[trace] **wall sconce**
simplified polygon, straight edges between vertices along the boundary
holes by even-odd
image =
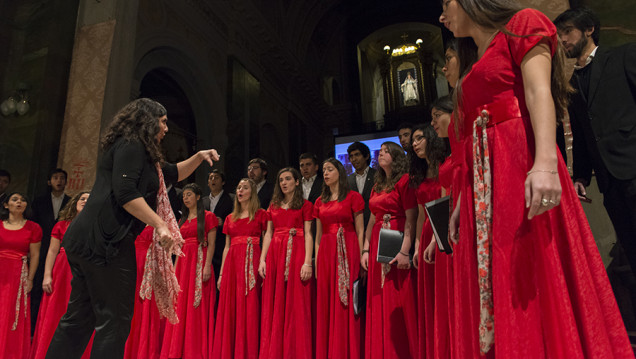
[[[390,51],[391,49],[389,45],[385,45],[383,49],[385,51],[386,51],[387,54],[390,54]]]
[[[419,37],[416,41],[416,44],[419,48],[423,42],[424,41],[420,38]]]
[[[0,105],[0,111],[3,116],[7,117],[16,114],[19,116],[25,115],[29,110],[30,106],[28,98],[28,86],[22,82],[15,91],[13,95],[11,95],[4,101]]]

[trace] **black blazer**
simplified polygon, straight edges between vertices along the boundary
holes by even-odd
[[[375,177],[376,170],[370,167],[367,176],[363,190],[361,194],[365,202],[364,217],[364,225],[365,231],[371,214],[369,207],[369,200],[372,189],[374,185]],[[355,172],[347,177],[348,182],[351,190],[358,191]]]
[[[121,207],[133,199],[143,198],[153,210],[156,210],[156,199],[159,186],[159,180],[155,167],[146,151],[144,146],[138,141],[129,141],[121,137],[116,142],[109,147],[102,156],[98,164],[95,183],[92,188],[91,194],[84,208],[70,225],[65,235],[63,245],[68,252],[99,265],[107,263],[119,253],[120,243],[124,238],[135,238],[143,229],[145,225]],[[178,170],[176,165],[165,163],[162,168],[166,185],[177,182],[178,177]]]
[[[47,193],[34,199],[32,207],[32,217],[33,221],[39,224],[43,232],[43,237],[50,237],[51,232],[58,219],[54,215],[51,193],[47,191]],[[60,211],[61,211],[71,198],[68,195],[64,194]],[[47,249],[48,251],[48,244]]]
[[[260,202],[261,208],[267,210],[269,206],[273,193],[273,184],[267,181],[266,181],[261,189],[258,193],[258,197]]]
[[[213,212],[217,217],[219,221],[219,226],[217,229],[214,254],[212,261],[214,272],[217,279],[220,272],[223,251],[225,244],[225,235],[223,232],[223,226],[225,219],[233,210],[233,200],[228,191],[224,190]],[[206,210],[210,211],[210,199],[208,195],[203,198],[203,204]]]
[[[310,192],[307,200],[314,204],[318,197],[320,197],[322,193],[323,181],[323,177],[319,174],[318,174],[315,179],[310,190]]]
[[[604,193],[608,186],[607,173],[620,180],[636,180],[636,44],[632,43],[611,49],[599,47],[591,64],[590,73],[589,94],[582,94],[580,90],[572,96],[569,111],[573,136],[573,170],[575,179],[583,179],[589,183],[593,168],[595,171],[600,190]],[[573,75],[571,84],[578,90],[577,76]]]

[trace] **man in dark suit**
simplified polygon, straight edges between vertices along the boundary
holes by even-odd
[[[0,169],[0,206],[6,199],[6,195],[7,197],[8,193],[7,189],[10,184],[11,180],[11,174],[7,171],[3,169]]]
[[[299,165],[302,178],[301,183],[303,191],[303,198],[309,200],[313,205],[322,192],[323,178],[318,174],[319,166],[317,156],[312,153],[304,153],[299,156]]]
[[[595,14],[586,8],[569,9],[554,20],[568,56],[577,60],[571,82],[577,92],[573,95],[569,109],[573,138],[573,167],[575,187],[580,197],[586,196],[585,187],[589,185],[593,169],[600,189],[603,194],[604,205],[612,222],[620,244],[624,248],[633,271],[636,271],[636,44],[632,43],[615,48],[598,47],[600,22]]]
[[[53,228],[57,221],[58,215],[61,210],[71,198],[64,193],[67,182],[67,172],[60,168],[50,170],[47,183],[49,187],[49,191],[45,194],[34,199],[32,207],[32,217],[33,221],[39,224],[42,229],[42,240],[40,250],[40,257],[37,270],[34,278],[33,287],[31,294],[31,313],[32,331],[34,331],[42,295],[42,285],[44,266],[50,243],[50,236]]]
[[[364,218],[364,224],[365,230],[370,217],[369,200],[372,189],[374,185],[374,179],[376,170],[369,166],[371,161],[370,152],[369,147],[360,142],[354,142],[347,149],[349,159],[355,170],[347,179],[351,190],[352,189],[360,193],[365,201]]]
[[[261,208],[266,209],[268,208],[273,194],[273,184],[266,181],[268,171],[268,167],[266,161],[260,158],[255,158],[250,160],[248,164],[247,171],[248,177],[256,183],[258,192],[258,197],[260,202]]]
[[[208,186],[210,190],[210,194],[203,198],[203,204],[205,209],[215,214],[219,221],[219,226],[217,229],[214,254],[212,261],[214,272],[217,278],[220,272],[222,259],[222,255],[225,244],[225,235],[223,232],[223,226],[225,219],[233,210],[233,200],[229,193],[224,190],[225,181],[225,177],[224,173],[215,168],[209,175],[208,180]]]

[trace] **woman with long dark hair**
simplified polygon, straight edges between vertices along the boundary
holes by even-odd
[[[456,122],[448,135],[458,137],[463,155],[457,159],[460,173],[458,206],[451,216],[450,233],[455,242],[455,297],[462,301],[455,304],[455,317],[462,322],[454,328],[453,352],[459,357],[498,356],[508,358],[565,357],[634,357],[602,261],[564,163],[557,150],[555,138],[557,120],[566,114],[568,83],[564,74],[563,52],[559,45],[555,27],[545,15],[533,9],[523,9],[515,2],[504,0],[445,0],[440,20],[457,37],[477,45],[478,59],[460,80],[455,91],[457,99]]]
[[[24,214],[28,204],[27,197],[20,192],[13,192],[6,197],[0,209],[0,269],[0,293],[0,346],[3,350],[3,357],[21,359],[29,355],[30,343],[30,298],[29,294],[33,286],[33,278],[37,269],[42,231],[39,225],[25,218]]]
[[[229,359],[258,358],[259,352],[261,278],[258,273],[258,268],[261,251],[261,238],[267,227],[268,213],[260,207],[256,185],[252,179],[244,178],[237,185],[233,212],[227,217],[223,226],[223,231],[226,235],[226,241],[223,253],[221,272],[217,283],[220,293],[217,317],[211,357],[215,359]]]
[[[409,187],[408,162],[403,150],[400,146],[392,142],[384,142],[381,147],[378,157],[378,168],[369,203],[372,215],[367,226],[364,246],[365,252],[362,257],[362,267],[368,270],[368,281],[366,317],[366,338],[365,357],[370,358],[395,358],[418,357],[417,298],[417,275],[415,270],[411,270],[409,253],[415,237],[417,213],[416,189]],[[396,230],[404,233],[402,246],[395,258],[389,264],[377,263],[379,233],[381,228]]]
[[[211,344],[210,339],[214,339],[214,303],[216,296],[211,263],[214,251],[218,218],[212,213],[203,209],[203,195],[200,187],[194,183],[185,185],[182,193],[183,199],[182,216],[179,222],[181,235],[184,239],[184,244],[182,250],[185,256],[177,258],[175,269],[176,275],[181,289],[177,305],[177,314],[180,319],[178,323],[166,325],[161,352],[161,358],[208,358],[211,353]]]
[[[312,258],[314,242],[311,231],[313,206],[311,202],[303,199],[303,190],[300,184],[301,175],[295,168],[287,167],[280,170],[277,176],[278,182],[275,186],[273,195],[268,211],[269,219],[260,257],[259,273],[263,279],[260,358],[301,358],[312,359],[313,352],[312,287]]]
[[[60,212],[58,220],[51,233],[51,240],[46,259],[42,286],[44,295],[40,304],[36,327],[29,357],[41,359],[45,357],[51,339],[62,315],[66,312],[71,290],[71,282],[72,276],[64,248],[60,246],[66,231],[71,222],[83,209],[89,197],[90,191],[82,191],[73,196]],[[81,358],[90,358],[90,353],[91,343],[90,342]]]
[[[350,189],[347,181],[346,172],[341,162],[332,157],[323,162],[323,188],[321,196],[315,202],[313,215],[316,219],[316,271],[317,275],[316,332],[316,359],[333,358],[361,358],[361,317],[354,312],[353,283],[360,275],[360,261],[364,227],[363,211],[365,206],[362,196],[357,192]]]
[[[94,329],[95,335],[91,354],[91,358],[122,358],[133,312],[136,282],[136,273],[134,240],[143,229],[145,223],[154,227],[154,242],[151,247],[153,275],[144,276],[145,293],[148,297],[154,291],[160,311],[172,321],[177,321],[174,311],[178,286],[169,258],[174,253],[181,254],[178,245],[182,240],[167,197],[166,182],[173,183],[186,178],[204,161],[210,164],[220,158],[215,150],[200,151],[188,159],[176,164],[165,163],[159,146],[167,131],[167,113],[164,107],[156,101],[143,98],[131,102],[120,110],[106,129],[101,143],[103,152],[98,165],[95,184],[85,208],[69,226],[63,243],[73,275],[71,297],[67,311],[60,322],[47,353],[48,358],[80,358]]]
[[[409,180],[411,188],[415,188],[418,206],[418,212],[415,236],[415,251],[413,257],[413,263],[417,270],[418,304],[418,329],[419,349],[420,357],[434,358],[434,340],[435,336],[434,323],[435,311],[434,306],[435,302],[434,289],[435,267],[430,263],[425,262],[424,253],[428,246],[435,246],[435,240],[431,241],[433,233],[432,228],[428,220],[424,206],[428,202],[440,198],[442,193],[438,177],[439,166],[445,160],[445,145],[443,140],[438,137],[434,129],[429,125],[418,125],[413,129],[411,149],[409,151],[410,164],[409,169]]]

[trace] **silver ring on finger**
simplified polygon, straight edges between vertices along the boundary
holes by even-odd
[[[551,199],[550,201],[549,199],[549,203],[553,205],[556,205],[558,203],[556,201]]]
[[[550,201],[548,199],[544,198],[542,198],[540,204],[541,202],[541,206],[546,207],[550,204]]]

